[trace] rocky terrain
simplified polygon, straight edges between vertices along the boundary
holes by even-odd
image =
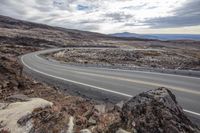
[[[123,39],[105,35],[103,34],[75,30],[69,29],[65,29],[58,27],[53,27],[46,25],[28,22],[14,19],[4,16],[0,16],[0,40],[2,41],[6,41],[10,43],[14,43],[15,46],[16,44],[23,45],[36,45],[42,47],[50,47],[77,46],[109,46],[113,44],[118,45],[119,45],[123,42],[125,44],[129,44],[132,42],[129,40]]]
[[[49,54],[50,57],[60,61],[65,62],[72,64],[74,63],[79,64],[92,64],[101,66],[120,67],[127,67],[132,68],[136,67],[149,68],[172,69],[181,70],[200,70],[200,49],[188,48],[187,49],[181,48],[167,48],[169,47],[161,48],[153,48],[149,47],[144,49],[140,48],[141,49],[135,48],[107,48],[91,49],[93,48],[87,49],[76,48],[72,49],[67,49],[53,54]]]
[[[47,25],[28,22],[26,21],[17,20],[9,17],[0,15],[0,41],[6,41],[10,43],[10,44],[27,45],[27,46],[36,45],[42,47],[56,47],[73,46],[77,47],[78,46],[96,46],[100,47],[105,46],[129,46],[142,48],[149,47],[172,47],[174,48],[179,47],[186,48],[190,47],[196,48],[200,48],[199,41],[184,40],[172,41],[165,41],[151,40],[132,38],[122,38],[110,36],[102,34],[84,31],[75,30],[71,29],[66,29],[58,27],[52,27]]]
[[[53,27],[16,20],[2,16],[0,18],[0,91],[0,133],[23,133],[29,133],[53,133],[80,133],[118,133],[141,132],[171,132],[175,133],[184,132],[200,132],[199,128],[196,126],[187,118],[182,109],[178,104],[173,94],[167,88],[161,88],[142,93],[134,97],[128,101],[123,101],[117,104],[105,103],[82,98],[78,96],[73,96],[65,93],[59,88],[36,81],[23,72],[23,68],[19,60],[19,56],[31,52],[51,47],[64,46],[68,44],[61,41],[70,41],[71,45],[74,39],[70,40],[75,31],[71,34],[68,29],[67,32],[62,29],[57,30]],[[85,37],[89,34],[96,36],[103,36],[103,35],[88,33]],[[64,38],[67,33],[70,37],[68,39]],[[87,32],[80,32],[81,36]],[[51,36],[57,36],[54,38]],[[59,35],[64,34],[64,36]]]

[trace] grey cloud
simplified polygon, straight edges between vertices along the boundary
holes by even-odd
[[[86,30],[90,29],[91,31],[95,31],[99,30],[99,26],[97,25],[83,25],[85,26],[78,28],[82,30]]]
[[[142,21],[136,20],[134,15],[127,13],[125,9],[130,10],[138,10],[142,8],[149,9],[155,8],[158,6],[151,6],[151,4],[145,4],[141,2],[139,5],[131,5],[120,9],[112,12],[108,12],[107,10],[102,10],[105,8],[101,8],[102,0],[88,0],[85,4],[94,8],[90,12],[97,16],[91,19],[84,19],[84,15],[88,15],[88,12],[84,12],[82,17],[80,18],[75,17],[77,11],[73,8],[80,0],[28,0],[30,1],[24,0],[0,0],[0,14],[3,15],[9,16],[20,19],[49,24],[56,26],[61,26],[67,28],[74,28],[82,30],[93,30],[98,31],[102,27],[101,23],[122,23],[124,27],[129,26],[127,27],[134,26],[149,26],[153,28],[160,28],[179,27],[200,25],[200,0],[189,0],[186,4],[179,8],[174,10],[174,16],[149,19]],[[72,13],[72,18],[69,13],[67,12]],[[66,13],[66,14],[66,18],[64,14],[62,13]],[[96,15],[95,12],[99,12]]]
[[[54,0],[53,2],[53,6],[60,9],[61,10],[69,10],[69,6],[68,1],[60,0]]]
[[[33,9],[34,8],[42,12],[49,12],[53,10],[53,0],[52,1],[50,0],[35,0],[35,3],[37,4],[33,5]]]
[[[16,6],[14,2],[15,1],[9,0],[1,0],[0,3],[0,14],[3,15],[4,15],[17,18],[21,18],[21,19],[25,18],[26,14],[27,14],[26,10],[25,10],[23,5],[19,4],[21,5]]]
[[[1,6],[11,4],[9,0],[1,0],[1,5],[0,3]]]
[[[90,29],[88,30],[92,31],[98,31],[100,27],[99,26],[98,24],[86,24],[88,23],[82,24],[78,22],[65,22],[61,23],[53,22],[58,24],[57,25],[57,26],[69,28],[72,28],[73,26],[73,29],[86,30]]]
[[[101,18],[103,19],[93,20],[83,20],[78,23],[82,24],[97,24],[101,23],[105,21],[105,19]]]
[[[57,8],[61,10],[69,10],[69,5],[70,1],[68,0],[35,0],[36,3],[35,8],[41,11],[42,11],[46,12],[52,10],[53,8]]]
[[[50,12],[52,9],[52,7],[46,6],[47,7],[37,5],[35,6],[34,7],[34,8],[42,12]]]
[[[127,27],[131,26],[129,27],[133,26],[135,27],[136,26],[142,26],[144,24],[136,22],[131,22],[133,23],[125,23],[124,26],[129,26]]]
[[[181,7],[175,10],[174,11],[175,16],[162,17],[150,19],[144,21],[145,25],[149,25],[152,28],[171,28],[178,27],[193,26],[200,25],[200,0],[191,0]]]
[[[53,3],[53,0],[52,1],[46,0],[35,0],[35,2],[39,5],[47,5]]]
[[[30,21],[44,23],[45,22],[48,24],[49,21],[46,20],[52,20],[52,21],[58,17],[59,17],[59,13],[54,13],[53,11],[55,10],[53,4],[53,0],[30,0],[34,3],[26,7],[24,0],[18,0],[17,2],[13,0],[1,0],[0,3],[0,14],[12,17],[19,19],[29,20]],[[38,12],[34,15],[30,15],[33,11],[31,10],[35,9],[33,10]],[[57,7],[60,8],[62,7]],[[44,22],[43,21],[44,19]]]
[[[127,21],[127,20],[132,18],[134,16],[127,14],[124,13],[124,12],[121,12],[117,13],[108,13],[103,15],[107,18],[111,18],[113,21],[118,22],[123,22]]]

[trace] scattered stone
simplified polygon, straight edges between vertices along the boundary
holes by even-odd
[[[24,94],[29,95],[34,93],[34,90],[32,89],[28,90],[25,90]]]
[[[86,125],[88,120],[87,119],[86,117],[81,116],[77,116],[75,124],[79,126],[79,127],[84,126]]]
[[[4,81],[2,85],[3,88],[6,88],[8,86],[9,82],[10,81]]]
[[[79,133],[93,133],[88,129],[83,129],[79,131],[81,132]]]
[[[120,101],[119,103],[115,104],[115,107],[120,110],[121,110],[124,104],[124,101]]]
[[[108,113],[113,111],[115,108],[116,107],[112,104],[108,104],[110,103],[106,104],[105,111],[106,112]]]
[[[67,133],[73,133],[74,124],[73,120],[74,122],[74,117],[70,116],[69,119],[68,128]]]
[[[85,117],[90,118],[88,117],[92,116],[93,112],[93,110],[94,109],[90,108],[82,115]]]
[[[115,132],[118,133],[132,133],[130,132],[129,132],[120,128]]]
[[[100,113],[105,113],[106,111],[106,105],[104,104],[100,104],[102,105],[95,105],[94,108],[96,110]]]
[[[88,121],[89,125],[95,125],[97,123],[96,120],[91,117],[90,117]]]

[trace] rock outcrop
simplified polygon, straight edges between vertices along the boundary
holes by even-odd
[[[200,57],[199,51],[200,47],[199,42],[192,41],[187,43],[183,42],[171,42],[149,41],[147,44],[147,40],[123,40],[95,33],[87,32],[83,32],[75,30],[69,30],[21,21],[10,18],[4,16],[0,16],[0,132],[6,133],[10,132],[15,133],[19,132],[26,133],[30,132],[34,133],[46,133],[51,132],[55,133],[72,132],[76,133],[80,132],[87,133],[102,133],[106,132],[111,133],[148,132],[176,132],[199,132],[199,128],[192,124],[188,118],[186,117],[181,108],[177,103],[174,96],[169,90],[162,88],[155,90],[145,92],[133,98],[127,102],[121,102],[115,106],[112,104],[100,104],[88,99],[80,98],[82,97],[68,95],[67,92],[62,92],[58,87],[51,87],[45,84],[37,82],[26,75],[22,74],[22,67],[17,59],[21,55],[45,48],[61,46],[99,46],[104,47],[112,45],[113,46],[133,46],[137,48],[158,48],[176,47],[174,52],[177,53],[179,48],[188,48],[183,51],[183,55],[188,54],[194,54],[196,59]],[[110,54],[106,54],[111,51],[106,51],[103,55],[112,56],[115,58],[120,55],[120,59],[128,61],[132,59],[142,58],[144,56],[136,55],[136,56],[130,53],[121,51],[122,52],[115,51]],[[78,62],[90,63],[90,62],[79,59]],[[199,66],[199,62],[195,63],[191,66]],[[154,56],[159,55],[157,53],[151,54],[150,52],[150,56]],[[108,61],[102,56],[102,62]],[[97,57],[94,54],[89,57]],[[59,56],[63,56],[62,52]],[[146,51],[145,54],[149,55]],[[180,58],[186,58],[184,56]],[[64,88],[66,91],[68,88]],[[78,59],[78,57],[73,56]],[[188,65],[191,70],[190,65]]]
[[[128,101],[123,104],[122,108],[116,107],[111,108],[112,105],[107,104],[95,105],[88,105],[81,101],[82,109],[86,107],[89,108],[84,111],[77,110],[81,108],[71,108],[70,104],[65,106],[67,111],[65,112],[63,106],[60,112],[58,109],[58,105],[51,106],[54,104],[52,103],[40,98],[28,98],[23,95],[19,94],[10,96],[7,99],[9,102],[0,103],[0,132],[22,133],[35,132],[47,132],[49,128],[49,130],[55,132],[59,132],[63,131],[69,133],[75,132],[88,133],[96,133],[100,132],[115,133],[141,133],[145,132],[152,133],[181,133],[179,132],[188,133],[198,133],[200,132],[199,128],[192,123],[187,117],[184,113],[182,109],[178,104],[174,95],[168,89],[164,88],[159,88],[159,89],[147,91],[140,94],[134,97]],[[12,100],[16,100],[15,102]]]
[[[175,95],[172,94],[172,92],[165,88],[159,88],[155,90],[151,90],[140,94],[134,97],[124,104],[122,109],[121,116],[121,121],[112,125],[110,128],[109,132],[114,132],[118,129],[121,128],[126,130],[130,132],[149,133],[178,133],[182,132],[184,133],[189,132],[191,133],[196,132],[200,132],[199,128],[192,123],[186,116],[183,111],[183,110],[178,104],[176,100]]]
[[[24,102],[16,102],[8,104],[4,103],[5,104],[1,103],[0,106],[0,123],[1,121],[0,131],[6,131],[14,133],[23,133],[30,132],[33,126],[33,122],[30,117],[34,109],[41,108],[51,107],[52,105],[52,103],[40,98],[33,98],[28,101]]]

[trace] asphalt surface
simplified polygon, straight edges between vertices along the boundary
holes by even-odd
[[[119,101],[123,99],[127,99],[140,93],[147,90],[154,89],[160,87],[166,87],[170,89],[176,96],[178,102],[183,108],[185,112],[197,121],[200,121],[200,78],[194,77],[176,75],[150,72],[139,71],[127,70],[111,69],[103,68],[87,67],[73,66],[65,64],[60,64],[59,62],[51,61],[45,59],[39,56],[39,54],[49,52],[55,51],[55,49],[51,50],[48,50],[31,53],[25,55],[20,58],[24,66],[31,71],[40,75],[44,79],[51,80],[51,82],[56,81],[59,85],[59,82],[66,85],[69,84],[77,86],[73,88],[72,91],[84,94],[88,97],[94,97],[112,99]]]

